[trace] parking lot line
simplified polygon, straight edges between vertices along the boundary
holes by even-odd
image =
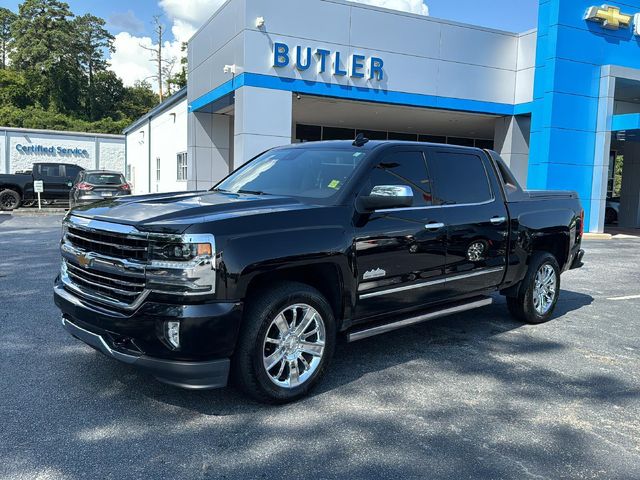
[[[612,297],[606,299],[616,301],[623,300],[640,299],[640,295],[628,295],[630,296]]]

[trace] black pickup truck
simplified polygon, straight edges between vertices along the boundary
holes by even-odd
[[[112,358],[141,367],[164,382],[187,388],[224,387],[230,380],[260,401],[287,402],[306,394],[326,370],[339,334],[351,342],[408,325],[489,305],[494,291],[506,295],[510,312],[523,322],[540,323],[550,319],[560,293],[560,273],[582,265],[583,210],[574,192],[523,191],[501,158],[492,151],[446,145],[358,140],[354,141],[318,142],[275,148],[253,159],[208,191],[148,195],[104,201],[72,210],[63,222],[62,267],[54,287],[55,302],[62,311],[62,324],[71,334]]]
[[[0,174],[0,210],[11,211],[22,205],[29,206],[35,204],[37,197],[34,191],[33,182],[37,180],[43,181],[44,192],[40,196],[44,204],[61,203],[67,203],[70,190],[77,175],[84,169],[78,165],[59,163],[41,162],[43,163],[34,163],[31,171],[8,174]]]

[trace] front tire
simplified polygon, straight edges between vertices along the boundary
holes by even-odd
[[[536,252],[531,257],[528,271],[521,283],[516,297],[507,297],[507,303],[510,313],[519,320],[532,324],[538,324],[546,322],[551,318],[557,302],[560,290],[560,268],[556,259],[553,255],[547,252]]]
[[[249,302],[245,310],[242,329],[232,365],[232,374],[237,385],[256,400],[267,403],[286,403],[305,396],[317,383],[325,371],[335,348],[336,324],[332,309],[322,294],[310,286],[295,282],[286,282],[262,292]]]
[[[21,198],[19,193],[13,190],[9,189],[4,190],[0,191],[0,209],[4,211],[11,211],[19,207],[21,202]]]

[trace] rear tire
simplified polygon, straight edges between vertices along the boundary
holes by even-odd
[[[315,386],[326,370],[335,348],[336,324],[332,309],[320,292],[305,284],[294,282],[285,282],[261,292],[248,302],[243,317],[243,323],[236,352],[232,360],[232,377],[239,388],[258,401],[266,403],[284,403],[296,400],[304,396]]]
[[[517,319],[530,324],[538,324],[546,322],[551,318],[557,302],[560,290],[560,268],[556,259],[553,255],[547,252],[535,252],[530,259],[528,270],[519,287],[517,295],[513,297],[507,297],[507,303],[510,313]]]
[[[9,189],[4,190],[0,191],[0,209],[4,211],[11,211],[19,207],[21,202],[21,197],[19,193],[13,190]]]

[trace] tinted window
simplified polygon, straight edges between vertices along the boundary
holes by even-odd
[[[446,144],[447,140],[446,136],[424,135],[419,135],[418,137],[418,141],[422,142],[435,143],[439,143]]]
[[[81,167],[74,165],[65,165],[65,169],[66,177],[70,177],[74,178],[83,170]]]
[[[490,200],[492,196],[486,171],[481,158],[473,153],[449,152],[442,152],[434,151],[429,157],[429,169],[435,185],[437,200],[442,204],[478,203]]]
[[[412,188],[414,195],[413,206],[420,206],[432,204],[431,187],[426,164],[423,154],[420,152],[399,152],[388,155],[384,159],[374,170],[371,175],[365,194],[369,194],[374,186],[389,185],[405,185]]]
[[[124,177],[122,174],[106,173],[90,173],[86,175],[86,182],[92,185],[121,185],[125,183]]]
[[[322,136],[322,128],[319,126],[298,124],[296,127],[296,139],[303,141],[317,141],[321,140]]]
[[[450,137],[447,137],[447,143],[449,144],[463,146],[473,147],[474,145],[474,139],[472,138]]]
[[[397,132],[389,132],[388,135],[388,139],[390,140],[411,141],[417,141],[417,136],[416,134]]]
[[[357,135],[361,133],[367,138],[371,140],[387,140],[387,132],[385,131],[363,130],[360,129],[356,130],[356,135]]]
[[[353,140],[355,137],[355,129],[350,129],[334,127],[323,127],[322,132],[323,140]]]
[[[46,177],[62,177],[61,169],[61,165],[42,164],[38,166],[41,176]]]

